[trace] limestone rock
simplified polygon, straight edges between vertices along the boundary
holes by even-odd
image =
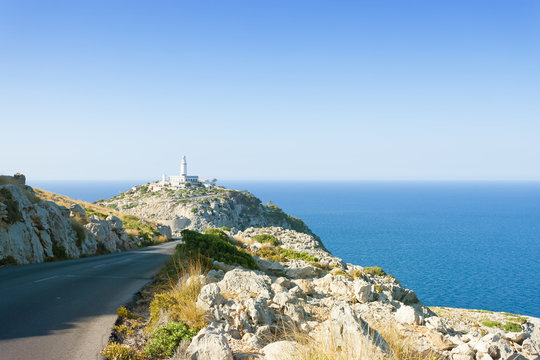
[[[436,316],[432,316],[425,319],[425,326],[429,329],[431,329],[439,332],[445,334],[447,333],[447,329],[444,323],[441,318]]]
[[[264,347],[262,350],[267,360],[292,360],[296,358],[301,348],[299,344],[295,342],[283,340],[283,341],[274,342]]]
[[[218,284],[222,292],[238,294],[244,292],[248,294],[255,294],[266,299],[271,299],[271,288],[270,290],[271,279],[266,275],[257,274],[253,271],[239,269],[235,269],[226,273],[223,279]]]
[[[79,216],[86,217],[86,212],[84,208],[78,204],[74,204],[69,207],[70,212],[70,216]]]
[[[224,335],[212,332],[202,330],[199,334],[195,336],[187,349],[188,357],[189,360],[233,360],[233,355],[226,338]]]
[[[223,303],[224,299],[222,295],[220,294],[220,290],[219,286],[215,283],[211,283],[204,286],[201,290],[198,297],[196,305],[201,308],[207,310],[216,305]]]
[[[405,324],[418,325],[423,325],[423,317],[417,312],[415,308],[407,305],[402,305],[397,311],[395,315],[396,320],[401,323]]]
[[[356,355],[373,353],[372,349],[376,349],[377,357],[382,359],[385,356],[392,353],[391,349],[383,337],[377,331],[373,329],[364,321],[356,316],[350,305],[343,303],[339,303],[334,306],[330,312],[325,328],[328,332],[333,344],[344,349],[348,348]]]

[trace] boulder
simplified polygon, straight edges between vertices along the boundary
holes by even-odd
[[[285,272],[288,277],[295,279],[310,278],[314,278],[319,276],[320,270],[310,265],[305,265],[307,266],[299,267],[294,267],[286,268]]]
[[[297,358],[301,348],[299,344],[295,342],[289,341],[281,341],[275,342],[265,346],[262,350],[267,360],[292,360]]]
[[[372,296],[373,292],[373,286],[369,283],[363,280],[359,279],[355,279],[353,285],[353,292],[355,297],[358,302],[363,303],[374,300],[374,296]]]
[[[220,293],[220,287],[215,283],[210,283],[210,284],[203,286],[199,294],[196,304],[199,307],[203,309],[208,310],[212,307],[220,304],[224,302],[224,298]]]
[[[395,314],[395,318],[398,322],[403,324],[418,325],[422,325],[424,321],[422,316],[417,312],[415,308],[407,305],[403,305],[397,310]]]
[[[271,279],[266,275],[260,275],[253,271],[238,269],[234,269],[226,273],[223,279],[218,284],[222,292],[237,294],[242,293],[247,293],[247,296],[255,295],[267,299],[271,299],[271,288],[270,290]]]
[[[71,217],[77,216],[86,217],[86,212],[84,208],[81,205],[77,204],[73,204],[69,207],[70,215]]]
[[[233,354],[224,335],[208,331],[201,330],[198,335],[195,336],[187,349],[188,359],[191,360],[233,360]]]
[[[342,348],[347,354],[357,356],[362,355],[368,358],[383,358],[386,356],[392,357],[392,352],[390,347],[386,341],[377,331],[373,329],[364,321],[360,318],[358,318],[352,308],[347,303],[339,303],[332,308],[329,315],[329,319],[325,323],[324,331],[328,334],[322,337],[331,340],[333,345]]]
[[[122,229],[123,228],[123,224],[122,220],[117,217],[113,215],[109,215],[106,219],[106,221],[110,223],[112,229],[117,231]]]
[[[436,316],[432,316],[425,319],[425,326],[429,329],[431,329],[439,332],[445,334],[447,333],[447,329],[444,323],[441,318]]]

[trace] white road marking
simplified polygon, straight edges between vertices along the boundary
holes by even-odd
[[[54,276],[49,277],[34,281],[36,283],[49,280],[54,278],[58,277],[58,275],[54,275]]]

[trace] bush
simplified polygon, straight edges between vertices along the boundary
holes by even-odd
[[[119,344],[120,343],[112,342],[105,348],[100,351],[100,354],[104,356],[110,360],[146,360],[150,358],[145,354],[141,353],[136,350],[132,349],[128,346]]]
[[[84,241],[85,241],[86,237],[86,231],[83,225],[74,218],[71,218],[71,224],[76,233],[77,237],[77,239],[76,243],[79,248],[81,248]]]
[[[383,271],[383,269],[377,266],[373,266],[371,267],[364,267],[363,269],[363,273],[368,275],[379,276],[384,276],[388,275]]]
[[[221,239],[225,241],[230,242],[229,236],[221,230],[216,228],[208,228],[205,230],[205,234],[208,234],[217,236]]]
[[[520,332],[522,331],[522,327],[519,324],[511,322],[506,322],[508,323],[504,324],[503,329],[506,332]]]
[[[146,347],[145,352],[153,357],[159,358],[163,358],[172,356],[182,340],[187,339],[191,339],[196,335],[197,331],[190,329],[184,322],[170,322],[163,326],[155,329],[152,333]]]
[[[116,313],[119,317],[127,319],[134,319],[135,317],[135,315],[129,310],[126,307],[122,306],[116,310]]]
[[[320,260],[319,259],[313,256],[312,256],[305,252],[300,252],[293,250],[281,248],[280,251],[280,255],[288,259],[294,259],[303,260],[309,262],[317,262]]]
[[[69,258],[69,256],[67,255],[65,247],[63,245],[59,245],[54,241],[53,240],[52,249],[54,258],[53,259],[54,261],[61,260],[65,260]]]
[[[126,336],[130,336],[134,334],[134,330],[130,328],[129,329],[126,325],[122,324],[122,325],[113,326],[113,328],[111,328],[119,334]]]
[[[224,231],[230,232],[231,230],[229,227],[223,226],[218,229],[220,229]]]
[[[18,206],[15,200],[13,200],[13,196],[11,192],[6,188],[2,188],[0,191],[0,202],[4,203],[6,207],[7,213],[7,222],[10,224],[14,224],[15,222],[22,221],[22,216],[18,209]]]
[[[492,328],[493,327],[498,327],[500,328],[502,324],[500,322],[496,321],[488,320],[484,320],[486,321],[482,321],[482,325]]]
[[[9,255],[8,256],[0,259],[0,266],[6,265],[9,266],[14,265],[18,265],[18,263],[16,259],[13,256]]]
[[[218,261],[233,265],[239,265],[251,269],[259,269],[255,261],[251,255],[237,248],[229,242],[222,239],[218,236],[210,234],[202,234],[195,231],[188,230],[184,230],[181,232],[184,243],[179,245],[185,249],[188,252],[198,253]]]
[[[253,237],[252,238],[256,241],[262,243],[269,243],[273,245],[273,246],[277,246],[279,245],[279,241],[278,240],[275,236],[268,234],[261,234]]]

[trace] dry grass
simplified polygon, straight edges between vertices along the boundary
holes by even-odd
[[[385,354],[369,342],[359,343],[362,339],[354,338],[345,339],[337,344],[328,331],[321,331],[322,327],[317,331],[310,333],[314,336],[309,335],[300,329],[295,324],[287,323],[282,325],[280,331],[282,339],[292,341],[298,344],[289,354],[284,354],[286,360],[292,360],[406,360],[431,360],[440,358],[436,352],[421,353],[413,349],[412,340],[401,334],[395,326],[391,325],[386,325],[376,329],[383,337],[387,342],[392,352]],[[278,341],[277,338],[272,341]]]
[[[182,321],[187,323],[191,328],[200,329],[206,325],[207,317],[206,312],[196,306],[196,302],[201,289],[203,285],[200,280],[200,276],[206,272],[207,266],[200,258],[196,258],[188,259],[184,258],[185,262],[174,264],[178,275],[173,277],[169,278],[169,283],[164,291],[155,295],[153,300],[150,305],[150,316],[147,330],[151,331],[160,323],[165,319],[168,321]],[[175,281],[178,277],[178,282]]]
[[[318,330],[314,336],[310,336],[293,324],[287,324],[284,328],[283,333],[286,334],[286,340],[295,342],[297,345],[289,350],[289,352],[284,354],[284,359],[291,360],[390,360],[394,358],[384,354],[372,344],[367,342],[362,342],[362,339],[356,338],[346,338],[338,343],[334,339],[330,334],[331,328],[324,331]]]
[[[415,350],[412,344],[413,340],[404,335],[393,325],[388,324],[376,329],[388,343],[393,353],[393,359],[406,360],[430,360],[439,358],[437,353],[432,351],[425,353],[421,353]]]

